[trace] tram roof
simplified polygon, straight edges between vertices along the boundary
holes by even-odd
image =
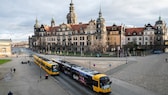
[[[47,63],[53,65],[58,63],[53,62],[53,61],[48,59],[41,56],[38,56],[38,57],[47,62]]]
[[[75,70],[76,70],[84,74],[92,76],[98,74],[100,74],[98,71],[92,70],[88,68],[83,67],[69,62],[62,60],[54,60],[57,61],[66,66],[71,67]]]

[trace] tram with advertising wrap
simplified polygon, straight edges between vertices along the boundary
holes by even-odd
[[[60,71],[61,71],[65,74],[69,76],[75,80],[90,88],[94,91],[98,93],[110,93],[111,91],[111,83],[112,83],[107,75],[100,73],[97,71],[82,67],[75,64],[73,64],[69,62],[63,60],[51,59],[55,62],[59,64]]]
[[[59,75],[59,71],[58,68],[59,70],[59,65],[51,60],[48,59],[37,55],[33,55],[34,60],[34,64],[35,63],[39,66],[41,66],[39,67],[46,71],[49,75]]]

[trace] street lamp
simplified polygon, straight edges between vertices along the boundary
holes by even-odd
[[[89,59],[89,69],[91,69],[91,63]]]
[[[128,61],[127,57],[129,49],[128,47],[127,49],[126,56],[126,64],[128,63],[127,60]]]
[[[40,80],[41,78],[41,62],[40,64]]]
[[[127,63],[127,53],[126,55],[126,65]]]
[[[112,66],[113,65],[109,64],[110,69],[110,73],[112,73]]]
[[[83,49],[81,45],[81,57],[82,55],[82,49]]]

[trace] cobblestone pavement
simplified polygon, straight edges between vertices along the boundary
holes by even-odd
[[[68,60],[71,62],[79,65],[84,67],[96,70],[102,73],[104,73],[109,70],[112,69],[113,69],[123,64],[125,64],[125,61],[101,61],[93,60],[95,61],[85,60]]]
[[[159,55],[154,55],[143,57],[136,57],[134,58],[138,61],[134,61],[128,66],[122,70],[119,71],[113,74],[112,77],[114,77],[123,81],[125,81],[132,84],[139,86],[152,91],[158,93],[160,95],[168,95],[168,64],[165,60],[166,56],[168,59],[168,55],[166,54],[161,54]]]
[[[110,69],[112,69],[112,72],[113,72],[113,69],[115,69],[114,73],[111,73],[111,75],[110,76],[132,84],[135,85],[139,86],[151,91],[159,94],[160,95],[168,95],[168,62],[165,62],[165,58],[167,57],[168,59],[168,54],[161,54],[159,55],[154,55],[139,57],[128,57],[128,65],[127,65],[123,67],[118,70],[116,70],[117,68],[115,67],[118,67],[122,65],[125,65],[126,60],[125,62],[122,57],[121,60],[116,61],[111,61],[105,60],[107,61],[103,61],[91,60],[93,61],[87,60],[69,60],[72,62],[79,65],[89,68],[94,69],[100,72],[104,73],[107,71],[111,72]],[[111,64],[111,67],[108,65]],[[93,65],[94,63],[95,65],[95,66]],[[114,59],[116,58],[111,58]]]
[[[68,93],[61,87],[60,86],[57,82],[53,81],[52,77],[48,77],[50,78],[47,80],[45,80],[45,76],[44,78],[45,73],[42,69],[41,73],[42,77],[40,79],[39,74],[39,68],[37,65],[33,64],[21,64],[21,61],[25,61],[29,60],[23,57],[19,57],[17,58],[12,58],[12,61],[4,64],[0,65],[0,95],[8,95],[6,94],[10,91],[12,91],[14,95],[68,95]],[[16,68],[16,72],[11,72],[10,69],[12,68]]]
[[[141,57],[129,57],[128,60],[128,65],[125,67],[119,70],[118,70],[110,75],[111,76],[114,78],[119,79],[126,82],[139,86],[157,93],[159,93],[159,95],[168,95],[168,62],[165,62],[165,58],[168,58],[168,55],[166,54],[161,54],[159,55],[153,55]],[[122,59],[110,61],[106,60],[107,61],[101,60],[103,61],[97,60],[85,60],[87,59],[79,60],[74,60],[76,59],[68,60],[79,65],[89,68],[94,69],[98,71],[103,73],[111,69],[116,69],[116,67],[120,66],[124,64],[125,64],[124,58],[120,58]],[[10,67],[6,67],[2,69],[0,65],[0,78],[6,74],[8,74],[10,71]],[[52,58],[51,56],[50,58]]]
[[[1,66],[0,67],[0,80],[2,80],[9,72],[10,74],[10,68],[9,67],[5,67],[5,68]]]

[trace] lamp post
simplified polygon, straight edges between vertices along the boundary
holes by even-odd
[[[81,47],[81,57],[82,55],[82,45]]]
[[[127,53],[126,55],[126,65],[127,63]]]
[[[40,64],[40,80],[41,78],[41,62]]]
[[[89,69],[91,69],[91,60],[89,58]]]
[[[127,56],[128,54],[129,48],[127,48],[126,57],[126,65],[128,62]]]

